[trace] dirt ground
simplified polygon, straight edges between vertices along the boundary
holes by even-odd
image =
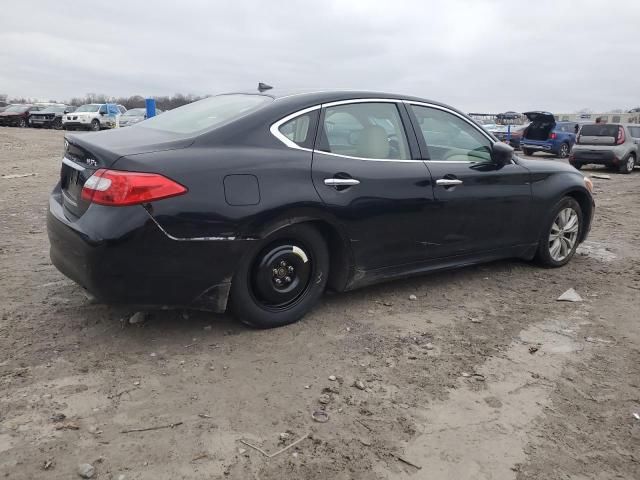
[[[0,179],[0,476],[12,479],[78,479],[78,464],[92,464],[99,479],[475,479],[640,479],[640,421],[633,414],[640,411],[640,193],[640,170],[631,175],[610,174],[611,180],[594,179],[597,208],[592,234],[575,259],[563,269],[545,270],[521,261],[506,261],[381,285],[345,294],[326,295],[314,311],[298,324],[270,331],[251,330],[226,317],[191,311],[154,311],[143,323],[129,324],[133,309],[95,304],[50,264],[45,223],[48,195],[58,176],[64,132],[0,127],[0,176],[35,172],[36,176]],[[585,301],[577,303],[559,302],[555,298],[573,286]],[[298,444],[270,458],[241,440],[272,454],[301,439]],[[314,422],[311,413],[325,409],[328,422]]]

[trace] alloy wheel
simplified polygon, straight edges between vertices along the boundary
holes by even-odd
[[[559,154],[560,158],[565,158],[568,156],[569,152],[569,148],[567,144],[563,143],[560,147],[560,149]]]
[[[634,170],[635,164],[635,157],[632,155],[630,155],[627,161],[627,169],[630,173],[631,172]]]
[[[251,295],[265,308],[275,311],[285,310],[296,304],[309,288],[313,268],[312,260],[303,246],[292,242],[284,242],[267,247],[257,258],[252,267],[249,279]]]
[[[580,224],[578,213],[572,208],[568,207],[561,210],[556,217],[551,227],[548,242],[549,253],[553,260],[557,262],[561,262],[571,255],[576,244],[578,236]]]

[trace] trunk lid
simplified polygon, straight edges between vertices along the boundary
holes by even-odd
[[[539,111],[531,111],[529,112],[524,112],[524,114],[530,122],[534,122],[538,123],[540,122],[551,123],[555,123],[555,118],[553,114],[549,112]]]
[[[65,151],[61,169],[61,177],[62,203],[65,214],[70,220],[75,220],[82,216],[91,204],[84,200],[81,195],[84,184],[99,168],[111,168],[117,160],[124,156],[166,150],[173,150],[187,147],[194,142],[192,138],[182,138],[170,133],[152,130],[132,129],[117,129],[101,132],[89,133],[81,135],[66,135],[65,140]]]

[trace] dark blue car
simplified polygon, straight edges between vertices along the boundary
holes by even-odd
[[[578,128],[578,123],[574,122],[556,122],[554,115],[548,112],[535,111],[523,113],[532,122],[524,131],[520,144],[520,147],[525,155],[531,155],[536,152],[540,151],[554,154],[560,158],[567,158],[576,140],[576,135]]]

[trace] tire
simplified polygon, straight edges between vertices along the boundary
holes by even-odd
[[[581,168],[585,165],[582,163],[574,162],[570,162],[570,165],[577,169],[578,170],[583,169]]]
[[[17,125],[20,128],[25,128],[27,125],[27,123],[25,119],[24,118],[20,118]]]
[[[287,325],[297,321],[309,312],[323,294],[329,273],[329,254],[326,242],[320,233],[310,225],[300,224],[280,230],[259,243],[241,260],[232,282],[230,297],[230,311],[242,322],[257,328],[271,328]]]
[[[564,265],[568,263],[574,255],[579,243],[584,226],[583,221],[583,214],[579,204],[573,197],[563,197],[553,208],[543,228],[538,244],[535,260],[544,267],[556,268]],[[575,217],[576,224],[574,226],[570,219]],[[552,241],[552,235],[557,237]],[[561,215],[569,215],[562,218]],[[558,229],[561,233],[555,233]],[[565,213],[571,211],[574,213]],[[555,241],[559,239],[559,243]]]
[[[100,129],[100,124],[99,120],[95,119],[94,118],[91,122],[90,129],[92,131],[99,131]]]
[[[562,158],[563,159],[568,157],[571,149],[570,148],[569,144],[565,142],[563,142],[560,146],[557,154],[558,158]]]
[[[524,154],[528,156],[532,156],[534,152],[533,150],[527,148],[523,148],[522,150]]]
[[[51,127],[52,128],[56,130],[60,130],[63,128],[62,121],[60,118],[57,118],[52,122]]]
[[[629,174],[633,172],[636,163],[636,159],[635,154],[631,153],[625,162],[619,166],[619,173],[625,174]]]

